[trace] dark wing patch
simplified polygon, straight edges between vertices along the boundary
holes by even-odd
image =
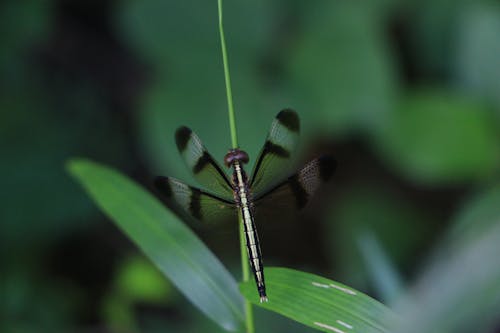
[[[208,152],[197,135],[188,128],[186,127],[180,127],[176,132],[175,136],[177,147],[182,157],[186,164],[193,173],[197,181],[202,185],[224,199],[231,200],[233,196],[232,187],[227,175],[219,165]]]
[[[164,177],[160,176],[155,179],[155,187],[166,199],[171,204],[179,208],[193,218],[206,224],[214,224],[223,221],[232,220],[236,221],[237,217],[237,212],[236,207],[233,201],[226,200],[217,196],[194,187],[189,186],[178,180],[170,177]]]
[[[280,112],[275,118],[272,124],[264,145],[256,161],[252,174],[250,185],[253,192],[257,195],[266,191],[276,185],[276,181],[280,175],[288,173],[290,163],[289,159],[297,144],[300,128],[300,124],[298,116],[294,111],[287,109]]]
[[[308,193],[305,189],[300,179],[300,178],[299,174],[294,175],[288,179],[288,185],[293,197],[296,207],[299,209],[303,208],[307,203],[309,199],[309,197]]]
[[[276,118],[280,123],[291,131],[298,133],[299,133],[300,129],[300,123],[299,119],[297,115],[293,110],[289,109],[285,109],[278,113],[277,117]]]
[[[179,152],[184,152],[190,139],[192,131],[187,127],[183,126],[179,128],[178,128],[175,134],[175,138],[177,147]]]
[[[200,157],[194,166],[192,171],[193,171],[194,174],[197,174],[201,172],[207,167],[209,167],[213,160],[209,154],[205,151],[201,157],[200,155]],[[222,170],[218,170],[221,171],[222,173]]]
[[[318,162],[319,174],[322,181],[325,182],[329,181],[332,177],[337,167],[337,162],[333,157],[332,155],[322,155],[318,160]]]

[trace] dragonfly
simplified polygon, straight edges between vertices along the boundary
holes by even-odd
[[[209,191],[190,186],[181,181],[171,177],[158,176],[155,180],[155,187],[170,203],[176,206],[196,220],[209,223],[227,219],[237,219],[240,214],[243,225],[249,262],[256,284],[260,302],[268,302],[267,297],[261,248],[255,222],[256,213],[263,207],[274,207],[276,201],[286,201],[293,212],[304,208],[319,187],[330,179],[336,168],[336,160],[330,155],[324,155],[312,160],[297,172],[287,177],[291,156],[298,142],[300,127],[299,117],[296,112],[290,109],[286,109],[279,112],[274,119],[267,137],[249,178],[244,170],[244,165],[249,162],[249,154],[238,148],[230,149],[223,161],[226,167],[232,169],[232,177],[229,177],[223,169],[209,153],[197,135],[190,129],[184,126],[177,129],[175,136],[178,151],[198,182],[206,187]]]

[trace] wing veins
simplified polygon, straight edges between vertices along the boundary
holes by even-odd
[[[264,145],[257,159],[251,176],[250,185],[257,195],[262,192],[266,192],[269,187],[274,187],[276,178],[281,173],[286,171],[288,167],[291,154],[296,147],[300,126],[299,118],[295,112],[289,109],[285,109],[278,113],[273,121]]]
[[[327,182],[333,174],[336,168],[336,160],[330,155],[324,155],[324,156],[314,159],[308,163],[300,170],[261,194],[257,194],[254,201],[256,205],[259,205],[266,202],[268,198],[280,195],[291,195],[295,201],[295,207],[300,210],[302,208],[307,204],[309,200],[317,191],[321,184]],[[289,194],[284,191],[290,191]],[[282,189],[283,193],[280,193]]]
[[[223,220],[235,213],[235,202],[217,195],[186,184],[174,178],[161,176],[156,178],[155,182],[155,186],[160,193],[168,200],[168,202],[179,208],[197,221],[210,222],[219,220]]]
[[[228,199],[232,197],[232,186],[228,176],[210,154],[205,147],[197,135],[190,129],[184,126],[177,129],[175,136],[177,148],[184,161],[191,171],[198,182],[203,186],[218,194],[218,196]]]

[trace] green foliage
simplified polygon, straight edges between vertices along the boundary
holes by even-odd
[[[136,322],[133,310],[136,303],[158,304],[162,305],[171,301],[173,291],[172,285],[168,283],[160,271],[145,258],[135,255],[128,258],[121,265],[116,274],[113,286],[106,298],[103,305],[103,313],[108,325],[114,329],[120,331],[128,330],[129,331],[135,330],[140,331]]]
[[[242,299],[238,292],[236,282],[217,259],[189,229],[175,217],[173,213],[165,209],[159,201],[122,175],[108,168],[86,160],[74,160],[68,164],[68,171],[78,180],[104,212],[114,220],[117,224],[141,249],[193,304],[224,328],[234,330],[240,326],[243,317],[242,310]]]
[[[290,83],[293,87],[293,93],[290,97],[292,101],[297,101],[298,105],[304,105],[303,109],[307,111],[315,121],[315,129],[321,128],[326,131],[345,134],[355,130],[366,129],[373,130],[381,125],[387,119],[393,106],[397,81],[390,60],[380,23],[383,16],[383,9],[366,3],[343,1],[338,2],[325,2],[321,5],[306,7],[303,32],[297,42],[290,58],[284,60],[288,65],[290,73]]]
[[[35,269],[26,267],[8,270],[3,267],[0,279],[0,296],[2,300],[0,304],[0,331],[8,333],[35,332],[46,333],[62,331],[67,331],[71,324],[78,316],[81,304],[86,295],[80,293],[77,286],[62,279],[46,281]]]
[[[266,268],[266,283],[268,287],[269,302],[260,303],[255,291],[255,283],[249,282],[241,285],[241,290],[245,297],[253,303],[269,310],[277,312],[303,324],[325,332],[339,331],[360,332],[389,332],[387,325],[393,315],[390,310],[380,303],[358,291],[339,283],[316,275],[284,268],[271,268]]]
[[[330,148],[339,160],[339,169],[331,188],[333,199],[325,199],[327,218],[317,216],[300,224],[272,226],[264,220],[261,229],[266,263],[295,265],[333,278],[381,299],[401,314],[400,332],[492,332],[498,307],[497,228],[499,224],[500,110],[499,3],[490,0],[464,1],[442,0],[407,1],[251,1],[225,1],[225,25],[240,145],[254,158],[261,146],[272,117],[284,106],[296,109],[304,123],[302,141],[309,157]],[[61,166],[71,156],[88,156],[147,182],[156,174],[170,175],[189,181],[190,177],[177,153],[172,135],[179,125],[190,125],[219,160],[230,146],[215,2],[194,0],[102,1],[5,0],[0,5],[0,141],[1,159],[0,224],[0,332],[12,333],[89,331],[95,324],[146,332],[218,332],[222,329],[183,299],[154,267],[137,258],[115,228],[111,228]],[[136,241],[153,230],[138,217],[134,225],[128,209],[138,206],[137,191],[130,198],[119,180],[119,191],[106,198],[108,214],[127,220],[127,229]],[[315,330],[259,306],[255,311],[257,333],[300,332]],[[223,228],[200,235],[229,268],[238,271],[236,237]],[[114,175],[106,178],[85,175],[93,179],[93,192],[107,192]],[[173,269],[177,281],[189,280],[195,273]],[[234,280],[221,268],[233,287],[235,303],[243,304]],[[167,226],[180,221],[161,208]],[[144,318],[143,305],[161,318]],[[228,316],[241,324],[241,309]],[[171,258],[163,251],[160,259],[162,265]],[[137,210],[151,212],[149,203]],[[160,243],[158,233],[149,236]]]
[[[460,247],[476,239],[489,232],[495,225],[499,223],[500,213],[500,184],[497,182],[483,191],[478,193],[465,203],[458,213],[454,224],[449,236],[448,242],[452,245]]]
[[[44,4],[34,0],[28,0],[20,2],[10,0],[4,1],[0,4],[0,19],[3,23],[3,27],[9,27],[3,29],[0,39],[2,46],[0,49],[0,71],[13,77],[11,70],[16,68],[9,68],[8,65],[12,66],[11,60],[18,61],[23,59],[16,59],[19,53],[24,51],[31,46],[33,42],[45,37],[48,32],[51,15],[51,5]]]
[[[498,93],[500,72],[500,41],[497,37],[500,30],[500,5],[496,2],[489,2],[483,3],[478,1],[467,5],[467,9],[462,15],[462,19],[458,27],[457,50],[455,53],[455,71],[457,79],[457,84],[464,93],[472,94],[482,97],[496,105],[497,113],[497,117],[500,117],[500,94]]]
[[[116,287],[121,293],[126,293],[126,297],[133,299],[141,299],[151,301],[159,301],[168,299],[168,296],[171,292],[170,287],[156,268],[143,258],[133,257],[134,258],[129,258],[117,275]]]
[[[364,260],[364,264],[372,281],[376,291],[380,299],[390,306],[394,303],[397,298],[401,295],[404,289],[402,279],[395,267],[391,259],[387,254],[385,250],[374,234],[367,231],[359,236],[358,242],[358,246]]]
[[[380,133],[378,144],[381,155],[400,172],[417,182],[433,184],[438,183],[450,183],[480,181],[491,177],[500,160],[500,143],[498,139],[498,129],[491,112],[481,104],[450,93],[430,90],[408,95]]]
[[[327,245],[331,253],[330,261],[338,263],[335,272],[336,277],[346,281],[357,288],[366,288],[368,283],[366,272],[366,259],[363,255],[354,245],[359,245],[360,238],[367,234],[371,234],[383,244],[388,257],[399,267],[406,267],[405,263],[412,254],[424,240],[429,233],[430,225],[434,222],[425,212],[419,211],[417,207],[394,192],[377,182],[370,184],[362,180],[357,180],[357,185],[352,185],[349,190],[343,192],[341,197],[336,200],[332,205],[330,220],[337,221],[326,226],[330,240]]]
[[[438,332],[442,333],[461,332],[492,332],[496,324],[500,318],[497,310],[500,305],[500,267],[498,263],[498,256],[500,249],[500,215],[498,211],[498,201],[492,202],[493,198],[498,199],[498,187],[495,191],[484,195],[471,206],[471,211],[465,215],[473,216],[486,215],[493,210],[497,211],[493,220],[485,219],[475,220],[473,225],[468,228],[454,228],[451,237],[439,247],[429,263],[418,277],[415,284],[408,291],[405,297],[398,301],[395,311],[401,315],[401,321],[391,327],[397,332]],[[478,214],[481,210],[484,214]]]
[[[75,160],[69,163],[68,170],[83,186],[94,200],[142,250],[191,302],[212,319],[228,330],[234,330],[239,326],[241,318],[241,298],[231,287],[235,282],[220,263],[186,226],[181,223],[156,200],[133,183],[111,169],[86,160]],[[378,332],[386,332],[384,323],[379,322],[377,318],[386,318],[389,311],[381,304],[357,291],[335,282],[314,275],[287,269],[271,269],[266,269],[270,301],[261,305],[266,308],[278,312],[307,325],[326,331],[333,325],[340,325],[356,327],[356,332],[362,332],[366,329],[371,328]],[[144,277],[157,279],[149,273],[144,276],[144,270],[135,268],[123,277],[120,284],[127,283],[126,292],[145,297],[151,297],[151,283],[144,290]],[[253,302],[257,302],[255,287],[250,281],[242,289],[246,297]],[[331,310],[338,318],[336,323],[331,322]],[[140,279],[139,285],[135,282]]]

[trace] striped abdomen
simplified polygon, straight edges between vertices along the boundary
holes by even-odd
[[[249,189],[246,175],[239,161],[235,161],[232,165],[234,170],[233,179],[236,188],[235,195],[235,199],[241,212],[243,221],[246,240],[247,251],[251,267],[253,272],[261,302],[267,301],[266,291],[264,277],[262,257],[259,240],[254,220],[252,198]]]

